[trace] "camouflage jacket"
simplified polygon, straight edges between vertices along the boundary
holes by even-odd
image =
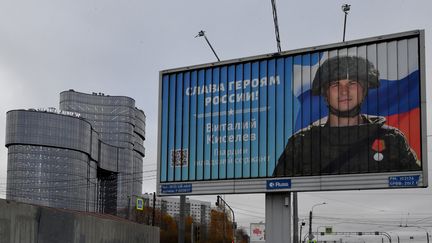
[[[319,175],[358,173],[404,171],[421,170],[420,164],[415,153],[410,147],[404,135],[397,129],[393,127],[385,125],[385,117],[362,115],[364,121],[361,125],[338,127],[330,127],[325,118],[301,130],[293,135],[289,140],[280,158],[274,171],[274,176],[288,176]]]

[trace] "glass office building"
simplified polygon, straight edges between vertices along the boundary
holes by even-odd
[[[15,110],[7,112],[6,135],[6,145],[8,149],[8,170],[7,195],[8,199],[49,206],[87,211],[94,211],[124,215],[134,195],[140,195],[142,190],[142,174],[144,150],[143,142],[145,137],[145,116],[143,111],[135,107],[135,102],[132,98],[121,96],[111,96],[100,93],[86,94],[70,90],[60,93],[60,111],[49,109],[44,111],[36,110]]]

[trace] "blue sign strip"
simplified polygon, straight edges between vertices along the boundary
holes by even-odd
[[[419,181],[420,177],[419,175],[414,175],[412,176],[393,176],[389,177],[389,187],[414,187],[418,186]]]
[[[174,184],[162,185],[161,188],[161,192],[164,193],[188,193],[192,192],[192,184],[188,183],[189,184]]]
[[[285,189],[287,189],[291,188],[291,179],[276,179],[274,180],[267,180],[267,190]]]

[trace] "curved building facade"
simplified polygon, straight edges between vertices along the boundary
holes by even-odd
[[[66,111],[77,112],[85,119],[91,123],[93,128],[97,131],[102,141],[108,145],[115,146],[119,148],[117,152],[118,159],[117,168],[118,173],[117,194],[117,205],[118,211],[127,208],[131,195],[141,195],[142,187],[142,159],[144,155],[144,148],[143,143],[145,136],[145,117],[144,112],[135,107],[135,100],[131,98],[123,96],[112,96],[101,93],[86,94],[69,90],[60,93],[60,109]],[[111,170],[113,169],[105,164],[103,159],[100,160],[100,168]]]
[[[90,123],[82,119],[70,116],[46,112],[19,110],[8,111],[6,118],[6,145],[8,149],[7,199],[53,207],[68,208],[78,210],[95,211],[97,206],[96,194],[97,182],[96,176],[97,170],[97,158],[91,158],[91,151],[98,148],[92,145],[92,129]]]
[[[75,209],[80,210],[114,213],[122,215],[128,207],[129,199],[133,195],[140,195],[142,190],[142,164],[145,150],[143,144],[145,137],[145,117],[144,112],[135,107],[135,101],[129,97],[104,95],[100,93],[86,94],[70,90],[60,93],[60,109],[62,114],[43,111],[14,110],[7,113],[6,145],[8,149],[8,173],[7,198],[21,201],[49,206]],[[69,113],[74,115],[63,115]]]

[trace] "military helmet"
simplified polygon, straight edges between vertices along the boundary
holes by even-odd
[[[323,64],[319,67],[315,75],[312,85],[312,95],[318,95],[325,94],[326,88],[332,81],[342,80],[346,79],[358,81],[366,90],[370,88],[375,88],[379,87],[379,73],[378,71],[371,62],[361,57],[353,56],[337,56],[325,60]]]

